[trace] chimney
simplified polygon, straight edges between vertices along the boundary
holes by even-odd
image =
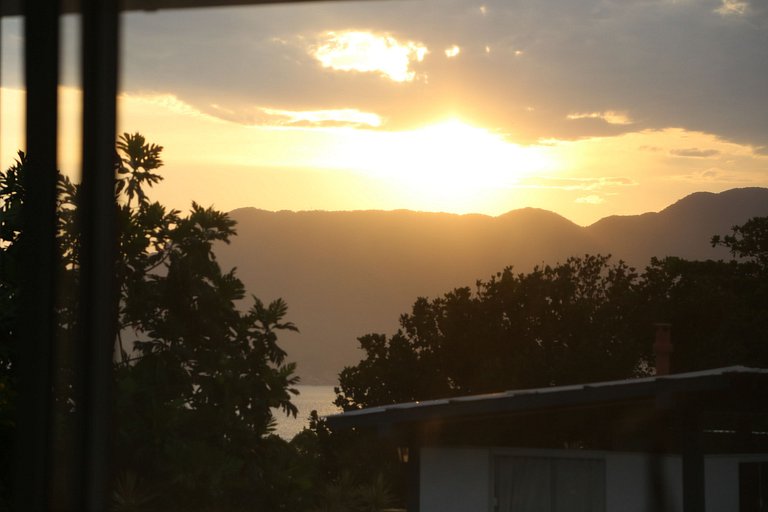
[[[673,350],[673,346],[671,342],[671,324],[667,323],[654,323],[656,329],[655,340],[653,346],[656,362],[656,375],[661,376],[670,374],[671,366],[671,360],[670,356]]]

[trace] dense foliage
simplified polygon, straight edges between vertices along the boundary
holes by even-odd
[[[715,238],[712,242],[727,245],[740,260],[727,261],[688,261],[677,258],[653,259],[642,273],[606,256],[589,255],[552,266],[537,267],[529,273],[515,273],[510,267],[486,281],[479,281],[474,291],[465,286],[433,299],[419,298],[400,320],[400,329],[392,336],[374,333],[358,338],[366,357],[358,364],[341,371],[337,404],[346,409],[441,397],[623,378],[648,374],[654,365],[651,349],[654,322],[672,323],[674,345],[673,371],[687,371],[737,364],[768,367],[768,257],[765,219],[753,219],[723,239]]]
[[[401,329],[391,337],[372,333],[358,339],[367,356],[359,365],[344,369],[340,377],[343,394],[338,402],[343,408],[495,391],[506,389],[541,386],[623,376],[637,369],[637,348],[643,343],[642,334],[632,330],[632,317],[637,309],[637,293],[633,286],[637,274],[623,263],[610,264],[607,257],[589,256],[584,258],[572,258],[562,265],[537,268],[526,274],[515,274],[509,267],[486,282],[478,282],[474,293],[469,287],[456,289],[432,300],[420,298],[414,303],[411,313],[400,317]],[[611,364],[595,364],[609,356]]]
[[[278,331],[296,329],[292,323],[283,321],[287,307],[280,299],[266,305],[253,296],[246,312],[240,309],[246,295],[244,286],[233,271],[223,272],[215,258],[214,246],[235,236],[234,222],[224,213],[194,204],[187,216],[148,199],[148,188],[160,181],[161,147],[147,143],[140,134],[123,134],[117,144],[119,155],[115,195],[120,225],[120,247],[117,274],[120,291],[116,364],[115,506],[119,511],[146,508],[198,510],[251,510],[254,506],[269,510],[298,510],[301,504],[288,467],[299,464],[292,449],[271,433],[275,409],[295,415],[296,410],[290,399],[295,382],[294,365],[285,362],[286,353],[277,344]],[[0,235],[3,239],[0,254],[0,315],[0,407],[4,448],[10,445],[13,428],[15,337],[18,245],[23,236],[17,220],[24,200],[23,180],[26,158],[22,153],[14,166],[0,175]],[[58,204],[58,234],[61,293],[57,314],[60,343],[66,343],[76,318],[79,235],[76,220],[79,186],[60,174]],[[71,398],[65,360],[60,360],[57,395],[65,405]],[[65,429],[67,407],[58,423]],[[282,461],[287,471],[275,471]]]
[[[234,234],[234,222],[221,212],[194,204],[186,217],[148,200],[144,186],[160,179],[153,171],[160,165],[160,147],[146,144],[140,135],[122,136],[117,146],[124,158],[118,174],[118,192],[121,196],[121,262],[119,275],[122,292],[120,316],[122,335],[136,338],[131,352],[120,346],[121,359],[117,366],[118,460],[124,474],[141,474],[145,481],[164,484],[159,497],[171,504],[189,509],[223,508],[231,511],[278,499],[271,491],[273,472],[266,471],[273,447],[262,438],[270,431],[273,407],[295,414],[296,409],[290,402],[290,386],[296,382],[293,364],[285,364],[285,352],[276,344],[278,330],[296,330],[291,323],[282,322],[287,306],[279,299],[267,306],[253,296],[251,308],[242,313],[236,305],[245,297],[245,288],[233,271],[223,272],[215,259],[213,244],[228,241]],[[270,503],[270,508],[279,510],[279,503]]]
[[[400,317],[400,329],[392,336],[374,333],[358,338],[365,358],[341,371],[336,403],[346,410],[402,402],[531,387],[541,387],[622,378],[652,374],[654,361],[651,351],[655,323],[672,323],[674,348],[672,370],[679,372],[739,364],[768,368],[768,218],[754,218],[722,238],[714,237],[712,243],[729,247],[736,259],[729,261],[689,261],[672,257],[652,260],[642,273],[606,256],[587,255],[552,266],[537,267],[527,273],[515,273],[510,267],[485,281],[478,281],[475,289],[459,288],[433,299],[418,298],[409,313]],[[403,479],[403,468],[387,464],[387,454],[374,454],[367,462],[370,468],[386,468],[390,482]],[[333,432],[323,444],[345,435],[347,446],[371,441],[371,432]],[[343,445],[333,453],[344,453]]]
[[[24,163],[23,153],[17,162],[6,171],[0,173],[0,447],[0,509],[8,509],[13,475],[13,450],[9,449],[13,445],[15,433],[16,401],[17,393],[17,376],[15,370],[15,364],[17,360],[17,346],[15,342],[17,334],[17,319],[19,315],[19,306],[18,293],[20,284],[19,249],[18,239],[21,229],[20,222],[23,187],[21,181],[21,176]]]

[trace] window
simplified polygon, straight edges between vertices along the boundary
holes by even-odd
[[[495,474],[495,488],[496,510],[502,512],[605,512],[605,462],[599,459],[502,456],[496,459]]]
[[[768,462],[744,462],[739,464],[739,512],[764,512],[768,511]]]

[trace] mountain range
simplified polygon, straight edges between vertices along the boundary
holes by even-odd
[[[356,338],[375,331],[390,334],[397,330],[399,316],[407,311],[418,296],[435,297],[459,286],[472,286],[509,266],[523,273],[537,265],[554,264],[572,256],[601,253],[610,254],[642,270],[652,256],[677,256],[689,259],[718,259],[730,257],[726,250],[709,245],[712,235],[729,233],[731,228],[754,216],[768,216],[768,188],[741,188],[715,194],[703,192],[691,194],[659,212],[637,215],[608,217],[583,228],[548,210],[525,208],[494,217],[476,214],[464,215],[407,211],[268,211],[247,207],[229,212],[237,224],[238,236],[228,245],[217,246],[216,255],[225,270],[235,266],[248,291],[265,301],[281,297],[289,304],[288,319],[298,325],[300,332],[280,334],[280,345],[288,351],[288,360],[296,361],[303,384],[335,384],[338,373],[344,366],[358,363],[361,357]]]

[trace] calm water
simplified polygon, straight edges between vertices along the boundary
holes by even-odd
[[[291,400],[298,407],[299,411],[296,418],[291,417],[287,417],[281,412],[276,412],[277,427],[275,433],[284,439],[289,440],[295,435],[308,425],[308,419],[312,410],[316,410],[320,416],[339,412],[339,409],[332,403],[335,398],[333,390],[333,386],[320,386],[300,385],[296,387],[299,390],[300,394]]]

